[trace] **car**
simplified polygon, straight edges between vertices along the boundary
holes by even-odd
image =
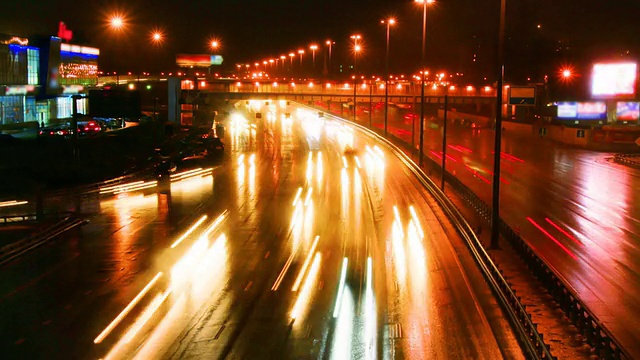
[[[98,134],[102,132],[103,128],[101,127],[100,123],[94,120],[89,120],[87,121],[79,121],[77,125],[78,125],[78,135],[81,136],[93,136]]]
[[[40,136],[45,137],[69,137],[72,133],[67,125],[60,125],[60,126],[48,127],[40,129],[39,134]]]

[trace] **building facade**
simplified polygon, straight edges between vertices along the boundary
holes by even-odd
[[[23,124],[35,123],[47,125],[72,116],[72,95],[86,94],[88,88],[97,85],[99,49],[63,43],[56,37],[45,37],[30,39],[14,36],[0,34],[0,126],[19,126]],[[87,113],[87,100],[83,99],[77,102],[78,112]]]

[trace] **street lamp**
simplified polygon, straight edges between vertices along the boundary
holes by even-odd
[[[328,47],[329,52],[328,61],[328,68],[325,68],[325,74],[326,76],[329,72],[331,68],[332,47],[332,45],[336,43],[331,40],[327,40],[325,43]],[[325,66],[327,66],[327,62],[325,60]]]
[[[282,68],[284,68],[286,56],[284,55],[282,55],[281,54],[280,59],[282,62]]]
[[[387,20],[382,20],[381,23],[386,25],[386,47],[385,70],[385,97],[384,120],[384,136],[387,137],[388,123],[388,97],[389,75],[389,65],[390,31],[390,26],[394,25],[396,22],[394,18],[390,18]]]
[[[312,52],[312,67],[315,68],[315,55],[316,51],[318,48],[318,46],[314,44],[312,44],[311,46],[310,44],[310,49]]]
[[[151,37],[152,42],[157,45],[161,43],[164,39],[163,33],[159,30],[153,30],[150,37]]]
[[[305,52],[305,50],[304,49],[300,49],[299,48],[298,53],[300,56],[300,64],[302,68],[302,66],[303,56]]]
[[[115,15],[112,15],[109,21],[109,24],[112,29],[117,30],[122,30],[125,26],[125,20],[123,16],[118,14],[113,14]]]
[[[354,64],[353,69],[354,73],[353,77],[354,81],[353,89],[354,87],[353,108],[353,121],[356,122],[356,115],[357,103],[356,99],[357,93],[356,94],[357,88],[357,72],[356,68],[357,62],[357,55],[362,49],[358,42],[362,37],[359,35],[353,35],[349,37],[354,40],[354,45],[353,49],[354,57]]]
[[[290,58],[290,67],[292,67],[293,61],[294,56],[295,58],[295,53],[292,52],[288,54]]]
[[[423,19],[422,40],[421,63],[422,72],[421,77],[421,104],[419,130],[419,166],[423,166],[424,154],[424,108],[425,76],[425,63],[426,41],[427,10],[429,4],[433,4],[434,0],[415,0],[416,3],[422,3],[423,7]]]
[[[502,102],[504,74],[504,43],[505,21],[506,0],[500,0],[500,13],[497,54],[498,64],[497,74],[495,122],[494,149],[494,167],[492,193],[491,233],[490,248],[495,249],[499,248],[500,225],[499,222],[500,176],[501,154],[502,120]]]
[[[220,42],[218,40],[214,39],[210,41],[210,46],[211,50],[216,51],[220,46]]]

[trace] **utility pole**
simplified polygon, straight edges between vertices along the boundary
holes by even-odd
[[[504,68],[505,58],[504,49],[505,27],[505,20],[506,0],[501,0],[500,12],[500,16],[498,40],[498,77],[497,81],[496,102],[495,132],[494,155],[494,169],[493,180],[492,203],[491,232],[491,237],[490,248],[495,249],[499,248],[500,226],[500,214],[499,210],[500,202],[500,180],[501,146],[502,124],[502,105],[504,74]]]

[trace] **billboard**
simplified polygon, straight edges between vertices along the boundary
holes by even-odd
[[[600,63],[593,66],[591,86],[591,93],[594,98],[634,98],[636,91],[637,69],[637,63]]]
[[[637,121],[640,117],[640,102],[617,102],[616,116],[617,120],[628,121]]]
[[[603,120],[607,118],[607,110],[605,102],[561,102],[557,104],[557,117],[560,119],[571,119],[594,120]]]
[[[201,54],[177,54],[176,57],[176,64],[181,67],[208,67],[212,65],[221,65],[223,61],[223,57],[219,55]]]

